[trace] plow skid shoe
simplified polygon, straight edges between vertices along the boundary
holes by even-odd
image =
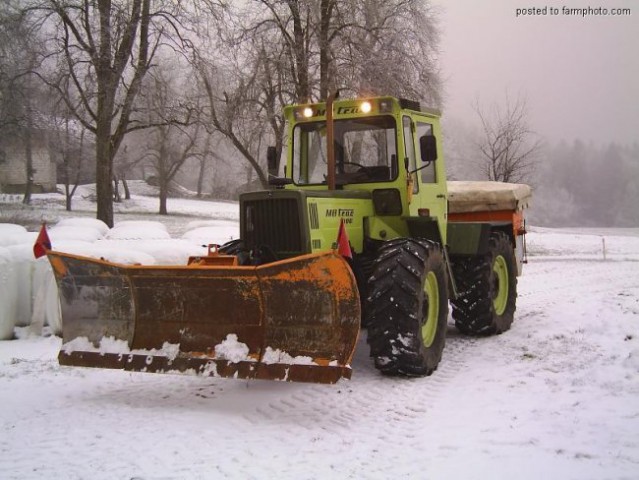
[[[334,252],[301,256],[256,267],[191,265],[185,266],[148,266],[124,265],[52,251],[48,253],[57,281],[62,309],[63,345],[58,358],[61,365],[124,369],[133,371],[164,372],[174,371],[214,376],[325,383],[332,383],[351,376],[350,364],[360,327],[360,301],[354,277],[346,261]]]

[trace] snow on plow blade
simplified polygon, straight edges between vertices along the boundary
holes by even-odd
[[[346,261],[334,252],[301,256],[256,267],[203,265],[196,262],[187,266],[131,266],[51,251],[48,255],[58,283],[62,311],[63,345],[58,358],[61,365],[125,369],[135,371],[162,372],[177,371],[204,375],[324,383],[332,383],[351,376],[350,362],[356,345],[360,322],[360,302],[355,280]]]

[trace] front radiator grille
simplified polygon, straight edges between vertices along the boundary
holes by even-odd
[[[303,253],[302,238],[300,223],[299,206],[298,200],[293,198],[266,198],[255,200],[248,200],[243,203],[244,225],[243,239],[247,247],[252,248],[265,244],[278,254],[298,254]]]
[[[309,203],[309,216],[310,228],[313,229],[319,229],[319,216],[317,203],[313,202]]]

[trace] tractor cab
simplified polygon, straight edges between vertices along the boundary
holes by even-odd
[[[278,178],[273,168],[270,172],[273,183],[288,190],[305,191],[349,191],[369,194],[372,201],[368,236],[375,239],[386,240],[391,236],[408,236],[407,226],[417,226],[418,230],[427,224],[429,231],[437,231],[436,238],[445,241],[447,209],[446,175],[443,155],[438,141],[440,137],[439,112],[422,107],[418,102],[388,97],[365,99],[346,99],[323,103],[289,106],[284,109],[288,130],[287,160],[284,179]],[[271,167],[276,164],[272,151],[269,156]],[[405,222],[402,218],[422,218]],[[332,137],[332,148],[329,148],[329,137]],[[332,198],[339,203],[337,195]]]

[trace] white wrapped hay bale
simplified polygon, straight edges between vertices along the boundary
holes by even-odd
[[[35,239],[31,242],[8,246],[6,248],[10,253],[12,260],[12,267],[16,292],[16,299],[15,326],[26,326],[30,324],[32,315],[32,290],[33,272],[35,264],[35,260],[33,254],[33,242]]]
[[[80,217],[73,217],[60,220],[56,225],[56,227],[77,227],[90,228],[96,230],[100,232],[101,236],[104,236],[109,231],[109,227],[102,221],[94,218]]]
[[[15,272],[13,258],[9,250],[0,246],[0,340],[12,339],[15,324],[17,305],[17,279]]]

